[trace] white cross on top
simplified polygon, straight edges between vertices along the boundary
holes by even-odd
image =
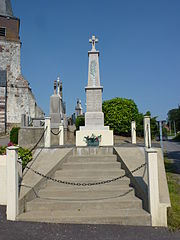
[[[89,39],[89,43],[92,43],[92,50],[96,50],[95,47],[95,43],[98,43],[98,40],[93,34],[92,39]]]

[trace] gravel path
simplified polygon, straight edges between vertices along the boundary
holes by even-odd
[[[0,240],[62,240],[145,240],[180,240],[180,232],[170,232],[165,228],[140,227],[136,227],[113,225],[84,225],[62,224],[52,224],[42,223],[20,222],[11,222],[6,220],[5,215],[5,207],[0,205]]]

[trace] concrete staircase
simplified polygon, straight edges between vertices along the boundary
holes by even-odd
[[[130,182],[129,178],[125,177],[121,179],[107,184],[91,186],[74,186],[57,183],[52,181],[48,181],[45,187],[38,192],[38,197],[27,203],[26,208],[26,212],[18,216],[18,220],[29,221],[64,223],[110,224],[133,225],[151,225],[151,218],[149,213],[142,209],[142,201],[135,196],[134,189],[129,186]],[[117,160],[116,155],[113,155],[112,151],[104,153],[99,150],[99,152],[95,154],[90,152],[80,153],[75,151],[60,168],[55,171],[54,178],[66,181],[83,183],[96,182],[113,178],[124,174],[125,172],[121,168],[121,164]]]

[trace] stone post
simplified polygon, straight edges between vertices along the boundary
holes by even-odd
[[[7,220],[15,221],[17,216],[19,212],[18,201],[19,184],[18,173],[18,147],[12,146],[7,148],[7,163],[6,167],[7,181]]]
[[[25,114],[21,114],[21,127],[25,127],[26,125],[26,115]]]
[[[150,116],[144,116],[144,141],[145,147],[150,148],[151,148],[151,136],[150,121]]]
[[[59,134],[59,144],[60,146],[64,145],[64,129],[63,125],[60,125],[59,128],[60,133]]]
[[[26,117],[26,122],[25,120],[26,124],[26,127],[30,126],[29,125],[29,115],[25,115]]]
[[[51,147],[51,118],[49,117],[45,117],[45,128],[46,130],[44,136],[44,147],[48,147],[47,148]]]
[[[131,140],[132,144],[136,144],[136,123],[137,122],[133,121],[131,123]]]
[[[152,221],[152,226],[158,226],[159,224],[159,207],[160,209],[159,202],[159,191],[158,172],[158,168],[157,155],[157,151],[151,148],[146,148],[147,169],[148,175],[148,194],[149,206],[149,210],[151,215]]]

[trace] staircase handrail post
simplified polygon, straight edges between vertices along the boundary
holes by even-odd
[[[51,147],[51,118],[49,117],[45,117],[45,123],[44,128],[45,126],[44,141],[44,147],[48,148]]]
[[[64,145],[64,126],[61,124],[60,123],[59,130],[59,144],[60,146]]]
[[[131,142],[132,144],[136,144],[136,123],[137,122],[133,121],[131,123]]]
[[[10,146],[9,148],[8,146],[6,152],[7,156],[6,171],[7,177],[7,181],[6,185],[7,189],[7,211],[6,209],[7,216],[7,220],[15,221],[16,219],[16,217],[19,213],[18,199],[19,191],[19,177],[18,175],[22,176],[22,169],[20,170],[18,162],[18,148],[20,147],[14,146]]]
[[[148,183],[148,195],[149,211],[151,215],[152,225],[153,226],[158,226],[159,224],[159,201],[159,189],[158,170],[158,165],[157,154],[157,150],[150,148],[146,148],[146,157],[147,165]]]
[[[150,116],[144,116],[144,143],[146,148],[151,148],[151,135],[150,120]]]

